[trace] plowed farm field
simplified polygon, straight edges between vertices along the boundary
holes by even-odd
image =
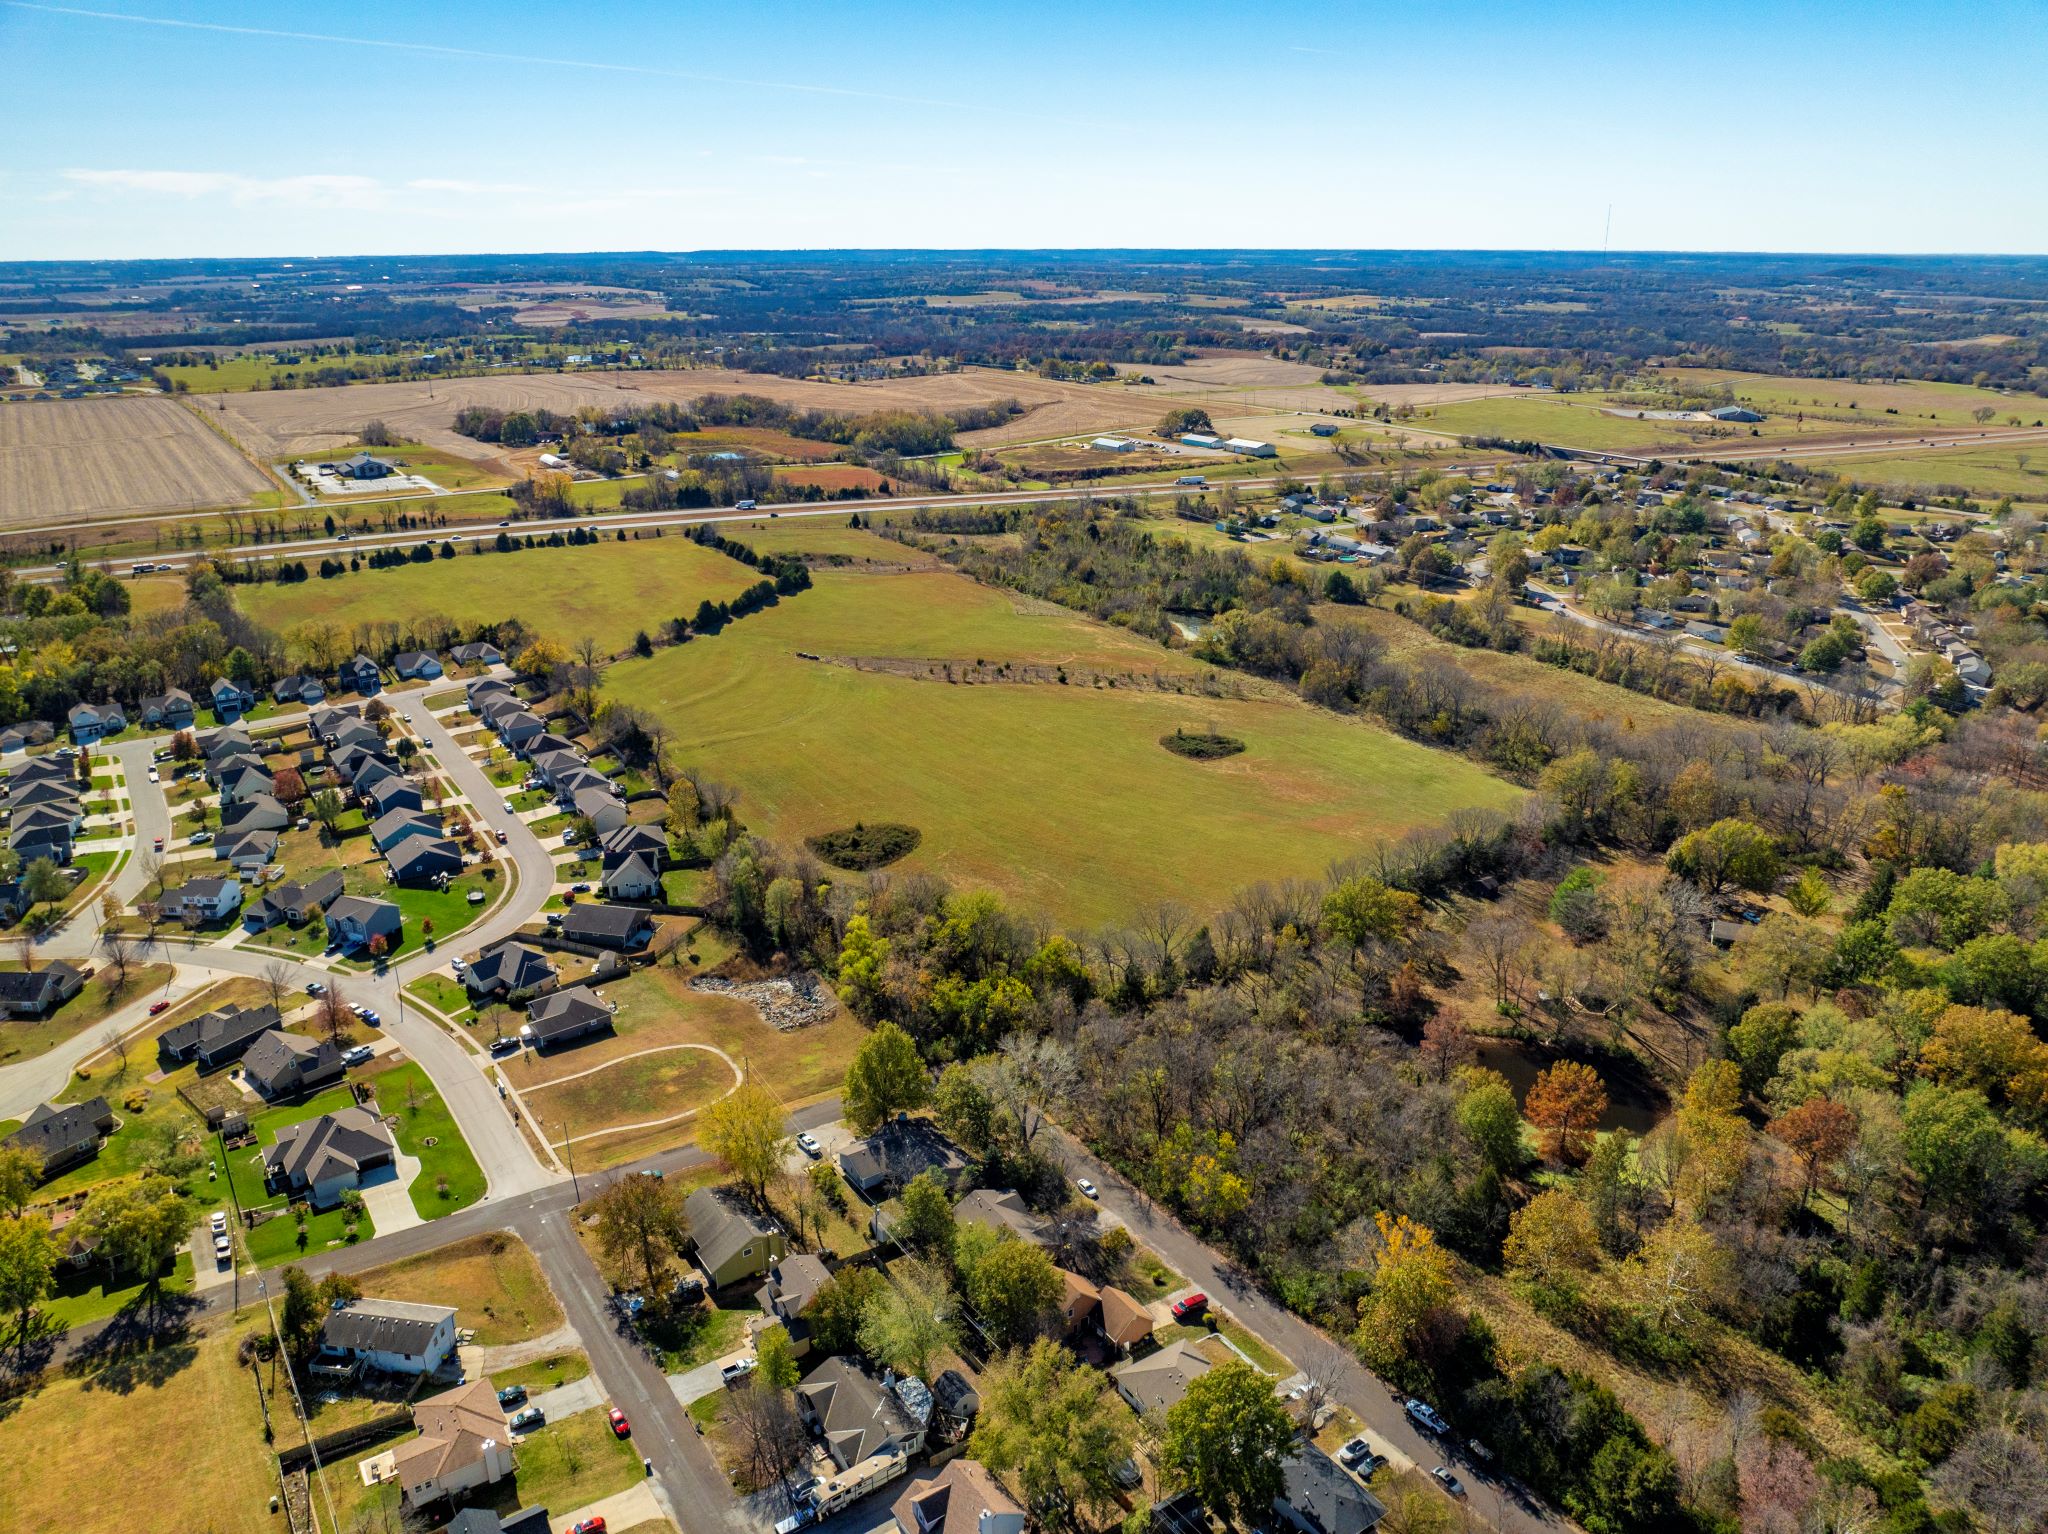
[[[131,514],[241,507],[274,488],[262,473],[187,409],[165,397],[20,402],[0,408],[0,528]]]
[[[684,371],[533,374],[433,382],[376,383],[331,388],[258,392],[221,396],[223,424],[250,455],[265,462],[324,452],[358,440],[365,421],[383,420],[396,438],[481,461],[496,461],[496,448],[455,434],[452,424],[457,409],[468,404],[511,410],[549,409],[566,414],[585,406],[616,408],[650,400],[685,402],[713,393],[755,393],[793,406],[857,414],[892,409],[938,410],[1018,399],[1028,412],[990,435],[975,433],[970,440],[1019,440],[1055,433],[1106,428],[1151,409],[1121,389],[1057,382],[1025,374],[973,369],[954,374],[854,383],[832,383],[704,368]],[[1059,422],[1042,431],[1033,424],[1042,416]]]

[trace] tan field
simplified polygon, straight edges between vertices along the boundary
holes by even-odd
[[[139,513],[241,507],[274,486],[261,472],[189,410],[167,397],[18,402],[0,409],[0,526],[49,523]]]
[[[1359,385],[1359,392],[1374,402],[1397,408],[1402,405],[1427,406],[1507,395],[1517,392],[1503,384],[1441,383]]]
[[[491,459],[494,450],[452,431],[455,410],[471,404],[511,410],[544,408],[567,414],[583,406],[608,407],[648,400],[689,401],[710,393],[756,393],[794,406],[853,413],[895,409],[940,410],[1017,398],[1028,412],[986,440],[1015,440],[1111,426],[1147,409],[1108,388],[1044,380],[1028,374],[972,369],[955,374],[844,384],[713,369],[680,371],[537,374],[430,382],[373,383],[332,388],[254,392],[218,396],[225,426],[251,455],[267,462],[326,451],[356,441],[366,420],[381,419],[397,438],[472,459]],[[1050,409],[1060,418],[1042,429],[1037,422]]]

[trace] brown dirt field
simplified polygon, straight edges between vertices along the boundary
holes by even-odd
[[[21,402],[0,409],[0,525],[53,522],[130,514],[243,506],[272,486],[266,477],[196,416],[167,397]]]
[[[807,468],[785,469],[778,472],[777,478],[787,484],[816,486],[828,490],[852,488],[878,489],[885,481],[877,471],[859,465],[841,464],[828,464]]]
[[[224,407],[222,422],[251,456],[267,461],[320,452],[356,439],[366,419],[382,419],[398,437],[469,459],[487,459],[492,449],[454,433],[451,422],[458,407],[473,404],[512,410],[546,408],[565,413],[586,405],[605,407],[647,399],[689,401],[710,393],[755,393],[796,406],[850,412],[897,408],[940,410],[1016,398],[1030,408],[1077,403],[1093,406],[1087,420],[1035,430],[1042,407],[997,430],[1030,436],[1107,427],[1134,414],[1131,402],[1089,386],[1049,381],[1027,374],[970,368],[960,373],[862,383],[839,384],[713,369],[681,371],[536,374],[447,381],[376,383],[331,388],[243,393],[215,397]]]
[[[1146,374],[1156,379],[1163,393],[1303,387],[1320,387],[1321,369],[1256,353],[1218,352],[1197,357],[1185,363],[1167,367],[1131,367],[1126,370]]]

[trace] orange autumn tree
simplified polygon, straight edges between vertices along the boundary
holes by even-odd
[[[1532,1086],[1524,1103],[1524,1115],[1545,1134],[1545,1153],[1553,1159],[1575,1164],[1583,1161],[1590,1152],[1599,1118],[1608,1110],[1608,1096],[1598,1072],[1584,1063],[1563,1060],[1545,1070]]]
[[[1791,1150],[1801,1163],[1804,1175],[1800,1208],[1805,1210],[1824,1170],[1841,1160],[1855,1142],[1858,1126],[1854,1113],[1845,1105],[1817,1095],[1780,1115],[1769,1124],[1770,1132]]]

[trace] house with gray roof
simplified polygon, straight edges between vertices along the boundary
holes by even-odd
[[[8,1149],[24,1151],[37,1159],[40,1176],[46,1180],[97,1155],[107,1135],[115,1129],[117,1120],[105,1098],[98,1096],[79,1104],[62,1105],[46,1102],[31,1110],[18,1129],[1,1142]]]
[[[305,1198],[316,1207],[325,1208],[338,1204],[342,1191],[360,1187],[366,1176],[395,1165],[396,1144],[384,1122],[364,1107],[353,1106],[285,1127],[277,1132],[275,1143],[263,1153],[267,1184],[274,1190]]]
[[[274,1005],[250,1008],[230,1007],[216,1010],[166,1029],[157,1040],[158,1057],[168,1065],[196,1059],[203,1070],[218,1069],[239,1059],[257,1037],[281,1025],[280,1013]]]
[[[403,885],[420,885],[459,875],[463,865],[461,852],[453,841],[442,838],[414,838],[404,840],[385,854],[393,882]]]
[[[84,973],[70,964],[57,959],[34,970],[20,969],[0,970],[0,1017],[45,1017],[79,993],[85,981]]]
[[[530,990],[555,978],[557,970],[538,950],[517,942],[507,942],[485,954],[468,966],[464,978],[466,988],[473,997],[503,999],[515,993]]]
[[[289,881],[270,886],[244,909],[244,922],[254,930],[263,931],[282,923],[296,927],[305,925],[316,913],[323,912],[344,893],[344,879],[340,869],[326,871],[303,883]]]
[[[242,1061],[244,1079],[264,1097],[274,1102],[307,1093],[341,1079],[345,1070],[339,1050],[329,1040],[320,1040],[274,1028],[258,1037],[244,1053]]]
[[[584,988],[576,987],[554,992],[537,1000],[529,1007],[522,1035],[541,1048],[553,1047],[612,1029],[613,1017],[608,1007],[592,998]]]
[[[331,1310],[321,1328],[320,1342],[323,1353],[386,1373],[419,1375],[435,1373],[454,1353],[457,1345],[456,1310],[447,1306],[365,1297]]]
[[[381,816],[370,825],[371,840],[379,851],[386,852],[409,838],[440,838],[444,835],[443,823],[439,815],[430,815],[416,810],[398,809]]]
[[[451,657],[459,664],[467,666],[476,665],[496,665],[503,662],[504,656],[496,646],[487,642],[471,642],[455,646],[451,652]]]
[[[787,1234],[753,1207],[739,1190],[724,1186],[705,1186],[694,1191],[684,1200],[693,1258],[711,1287],[717,1290],[767,1273],[788,1254]]]
[[[327,925],[330,936],[344,949],[368,948],[373,939],[381,937],[393,948],[402,940],[402,912],[394,902],[345,894],[333,901],[327,912]]]
[[[817,1436],[836,1467],[843,1472],[877,1457],[906,1457],[923,1449],[926,1429],[907,1412],[896,1395],[849,1358],[831,1358],[796,1386],[797,1407],[807,1427]]]
[[[1163,1413],[1183,1399],[1191,1382],[1213,1368],[1212,1361],[1185,1338],[1171,1343],[1147,1355],[1115,1366],[1108,1371],[1113,1385],[1132,1410],[1142,1415],[1155,1410]]]
[[[142,724],[147,728],[189,729],[194,721],[194,703],[190,693],[180,688],[170,688],[165,693],[143,697],[139,709]]]

